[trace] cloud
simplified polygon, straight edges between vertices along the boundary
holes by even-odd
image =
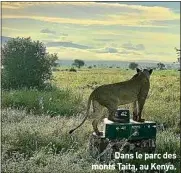
[[[81,57],[92,59],[117,59],[121,58],[130,59],[134,58],[141,59],[153,59],[164,58],[173,61],[176,55],[174,50],[172,50],[175,46],[179,45],[179,12],[177,11],[170,5],[161,6],[160,4],[149,5],[145,2],[138,2],[139,5],[134,5],[133,1],[128,5],[121,1],[122,5],[117,2],[106,3],[104,2],[35,2],[2,2],[2,13],[3,35],[14,37],[26,37],[30,36],[34,40],[45,40],[51,46],[46,48],[56,52],[58,52],[61,58],[65,55],[65,57],[72,56],[76,54],[76,58]],[[154,56],[146,52],[163,52],[171,52],[171,55],[167,56],[162,54]],[[69,33],[69,38],[62,34]],[[89,45],[94,45],[94,47],[90,49]],[[39,33],[44,29],[44,34]],[[171,4],[180,4],[174,2]],[[129,40],[132,42],[129,44]]]
[[[133,45],[129,43],[129,44],[126,43],[125,45],[124,43],[125,47],[123,46],[123,48],[106,47],[105,48],[97,49],[92,49],[91,51],[102,54],[107,53],[115,54],[120,55],[139,55],[143,54],[139,51],[144,50],[144,46],[141,44],[137,44],[139,45],[133,46]]]
[[[47,29],[43,29],[39,32],[44,33],[56,34],[56,31],[54,31]]]
[[[22,15],[24,16],[18,15],[13,15],[5,14],[7,15],[2,15],[2,18],[5,19],[28,19],[42,21],[52,23],[58,23],[82,25],[86,26],[95,25],[99,26],[102,25],[108,26],[111,25],[118,25],[129,26],[146,27],[164,27],[166,26],[152,25],[148,23],[150,22],[145,22],[138,20],[140,19],[135,19],[135,21],[132,17],[128,17],[126,18],[122,17],[117,19],[111,17],[107,17],[107,19],[80,19],[68,18],[54,17],[42,16]],[[127,19],[129,18],[129,20]]]
[[[49,42],[45,45],[47,45],[47,47],[70,47],[80,49],[89,49],[92,47],[87,46],[74,43],[70,42],[66,42],[58,41],[56,42]]]
[[[45,29],[43,29],[39,32],[44,33],[56,35],[58,36],[59,35],[64,36],[68,36],[68,34],[62,33],[58,33],[55,31],[51,30],[47,28]]]
[[[105,48],[92,50],[95,52],[98,53],[118,53],[118,49],[111,47],[107,47]]]
[[[143,53],[141,53],[137,51],[127,50],[127,53],[126,50],[119,51],[119,53],[112,53],[110,56],[110,53],[99,53],[95,51],[92,50],[94,49],[79,49],[59,47],[47,47],[48,52],[53,53],[58,53],[59,58],[62,59],[73,59],[92,60],[107,60],[130,61],[139,61],[137,60],[144,61],[148,60],[151,61],[169,61],[167,62],[171,61],[164,56],[160,55],[150,55]],[[122,51],[122,55],[121,53]],[[176,61],[176,58],[175,59]]]
[[[110,10],[109,8],[113,9],[111,10],[117,12],[118,10],[122,10],[124,12],[128,12],[126,11],[133,12],[137,12],[144,11],[151,12],[149,11],[155,12],[159,12],[157,11],[163,12],[161,11],[166,11],[170,10],[169,8],[165,7],[162,6],[157,3],[159,5],[155,6],[157,5],[150,6],[145,3],[143,4],[145,5],[141,5],[141,3],[136,5],[130,4],[126,4],[126,1],[125,4],[121,3],[122,4],[115,2],[108,3],[104,2],[53,2],[47,1],[49,2],[2,2],[2,7],[5,8],[10,8],[14,9],[23,8],[27,8],[30,6],[57,6],[61,7],[61,6],[65,8],[66,6],[79,8],[79,7],[91,10],[93,8],[98,8],[99,11],[101,8],[103,13],[104,11],[104,9],[109,10]],[[178,6],[179,4],[179,2],[177,2]],[[176,3],[174,4],[176,5]]]
[[[170,56],[172,54],[168,52],[144,52],[148,55],[159,55]]]
[[[130,51],[122,50],[124,51],[120,51],[119,54],[127,55],[132,53]]]
[[[125,43],[121,46],[124,48],[130,50],[136,50],[140,51],[145,50],[145,48],[143,44],[141,44],[133,45],[133,44],[129,42],[130,43]]]
[[[30,2],[25,2],[27,3],[21,2],[3,2],[2,4],[2,8],[7,9],[18,9],[25,8],[26,7],[36,5]]]
[[[117,53],[119,51],[117,49],[109,47],[106,48],[107,53]]]
[[[12,32],[13,31],[20,32],[23,31],[15,28],[7,27],[2,27],[2,30],[7,30]]]
[[[103,39],[99,38],[101,39],[95,39],[93,40],[98,41],[105,42],[114,41],[114,39],[108,38]]]
[[[112,3],[78,2],[29,2],[23,3],[25,2],[13,2],[9,3],[3,2],[2,5],[3,11],[2,18],[6,18],[13,19],[15,18],[20,19],[30,19],[56,23],[74,24],[90,26],[88,25],[120,25],[127,26],[150,27],[166,27],[165,23],[163,24],[164,20],[180,20],[180,14],[175,12],[168,8],[164,7],[155,6],[131,5],[115,3]],[[6,10],[9,8],[24,8],[24,11],[21,13]],[[156,25],[152,24],[152,20],[159,21],[163,21]],[[31,9],[28,9],[29,6],[31,6]],[[37,10],[40,8],[42,10]],[[31,14],[36,14],[34,16]],[[49,12],[46,10],[49,9]]]
[[[176,25],[180,26],[180,20],[179,19],[175,19],[171,20],[172,19],[168,20],[166,19],[164,20],[153,20],[150,22],[154,25],[160,25],[164,26],[169,25]]]
[[[123,50],[118,52],[120,53],[118,54],[123,55],[130,55],[137,56],[138,55],[139,56],[144,54],[138,51],[130,50]]]

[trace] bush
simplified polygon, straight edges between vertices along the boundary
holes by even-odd
[[[80,97],[76,97],[71,91],[65,90],[52,89],[52,91],[40,91],[33,89],[29,90],[23,89],[25,90],[19,90],[3,91],[2,94],[2,107],[5,108],[9,107],[23,109],[27,110],[27,112],[32,112],[38,114],[47,114],[52,116],[59,115],[66,115],[70,116],[74,114],[77,114],[80,110],[80,105],[81,99]]]
[[[129,64],[129,68],[133,70],[137,68],[138,66],[138,64],[134,62],[132,62]]]
[[[73,68],[70,68],[69,71],[72,72],[77,72],[77,70]]]
[[[88,66],[89,69],[93,68],[91,67],[93,66]]]
[[[43,43],[42,43],[38,41],[33,41],[29,38],[21,38],[17,37],[19,38],[14,38],[9,40],[6,44],[3,45],[2,50],[2,64],[4,68],[3,67],[2,76],[2,87],[6,89],[18,89],[26,87],[27,88],[40,88],[44,87],[45,83],[46,82],[51,79],[51,73],[52,75],[51,67],[55,65],[55,61],[57,60],[57,55],[55,54],[50,54],[46,52],[46,48]]]

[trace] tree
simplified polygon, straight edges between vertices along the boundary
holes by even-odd
[[[180,54],[181,50],[176,48],[175,46],[176,53],[178,57],[177,60],[177,61],[179,64],[181,60],[180,59]]]
[[[78,67],[79,68],[85,65],[85,62],[83,60],[75,59],[72,65]]]
[[[40,88],[44,86],[45,86],[45,82],[50,79],[51,79],[51,73],[52,75],[51,67],[55,65],[55,62],[58,58],[56,54],[50,54],[46,52],[46,48],[43,43],[42,43],[38,41],[32,41],[31,38],[21,38],[17,37],[17,38],[10,39],[7,43],[3,45],[2,50],[2,64],[4,68],[3,67],[2,76],[2,87],[8,89],[14,89],[26,87],[27,88]]]
[[[165,69],[165,64],[164,64],[160,62],[158,63],[157,64],[157,68],[161,70]]]
[[[134,62],[132,62],[129,64],[129,68],[133,70],[137,68],[138,66],[138,64]]]

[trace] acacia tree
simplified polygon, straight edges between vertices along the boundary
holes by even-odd
[[[85,62],[84,61],[79,59],[75,59],[72,65],[78,67],[79,68],[85,65]]]
[[[157,64],[157,68],[161,70],[165,69],[165,64],[164,64],[160,62],[158,63]]]
[[[138,64],[134,62],[132,62],[129,64],[129,68],[133,70],[137,68],[138,66]]]
[[[17,37],[17,38],[10,39],[8,42],[3,45],[2,50],[2,63],[3,67],[2,76],[2,87],[8,89],[14,89],[26,87],[27,88],[39,88],[43,87],[46,81],[50,79],[51,79],[51,73],[52,75],[51,67],[55,65],[55,62],[58,58],[56,54],[50,54],[46,52],[46,48],[43,43],[42,43],[38,41],[32,41],[31,38],[21,38]]]

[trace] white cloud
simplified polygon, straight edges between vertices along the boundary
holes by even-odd
[[[24,19],[31,19],[49,22],[60,23],[74,24],[85,25],[89,26],[90,25],[122,25],[127,26],[150,27],[165,27],[165,25],[153,25],[151,21],[164,20],[180,20],[180,15],[173,12],[171,9],[163,7],[156,7],[158,6],[151,7],[139,5],[130,5],[114,3],[107,3],[85,2],[13,2],[9,3],[4,1],[2,4],[3,12],[2,17],[8,19],[8,18],[15,19],[13,18]],[[30,10],[24,10],[19,16],[14,10],[14,14],[10,14],[13,12],[7,10],[8,8],[17,9],[21,9],[29,7],[30,5],[33,12],[33,7],[41,7],[41,10],[35,12],[38,14],[33,16]],[[48,7],[51,13],[51,16],[47,16],[47,8],[44,7]],[[63,12],[61,16],[61,8]],[[67,8],[67,11],[62,9]],[[56,9],[51,9],[53,7]],[[71,11],[69,9],[70,7]]]
[[[46,43],[51,42],[58,42],[57,44],[64,42],[78,43],[78,46],[83,45],[91,45],[95,49],[83,49],[75,48],[74,44],[69,47],[48,47],[47,50],[58,52],[60,58],[81,58],[85,60],[92,59],[107,60],[134,60],[138,59],[143,60],[145,59],[156,60],[174,61],[175,53],[172,49],[180,43],[179,35],[177,30],[179,30],[179,23],[180,15],[169,8],[156,6],[130,5],[116,3],[80,2],[2,2],[2,8],[3,30],[4,36],[14,37],[19,36],[26,37],[31,36],[31,39],[46,40]],[[165,55],[160,54],[157,52],[165,52]],[[155,52],[152,54],[148,54],[145,52]],[[39,34],[42,29],[44,29],[43,33]],[[126,45],[129,41],[132,44]],[[64,35],[64,33],[68,34],[68,37]],[[169,52],[173,52],[168,56],[167,56]]]
[[[145,46],[142,44],[133,45],[131,42],[127,42],[129,43],[125,43],[121,46],[124,48],[130,50],[145,50]]]

